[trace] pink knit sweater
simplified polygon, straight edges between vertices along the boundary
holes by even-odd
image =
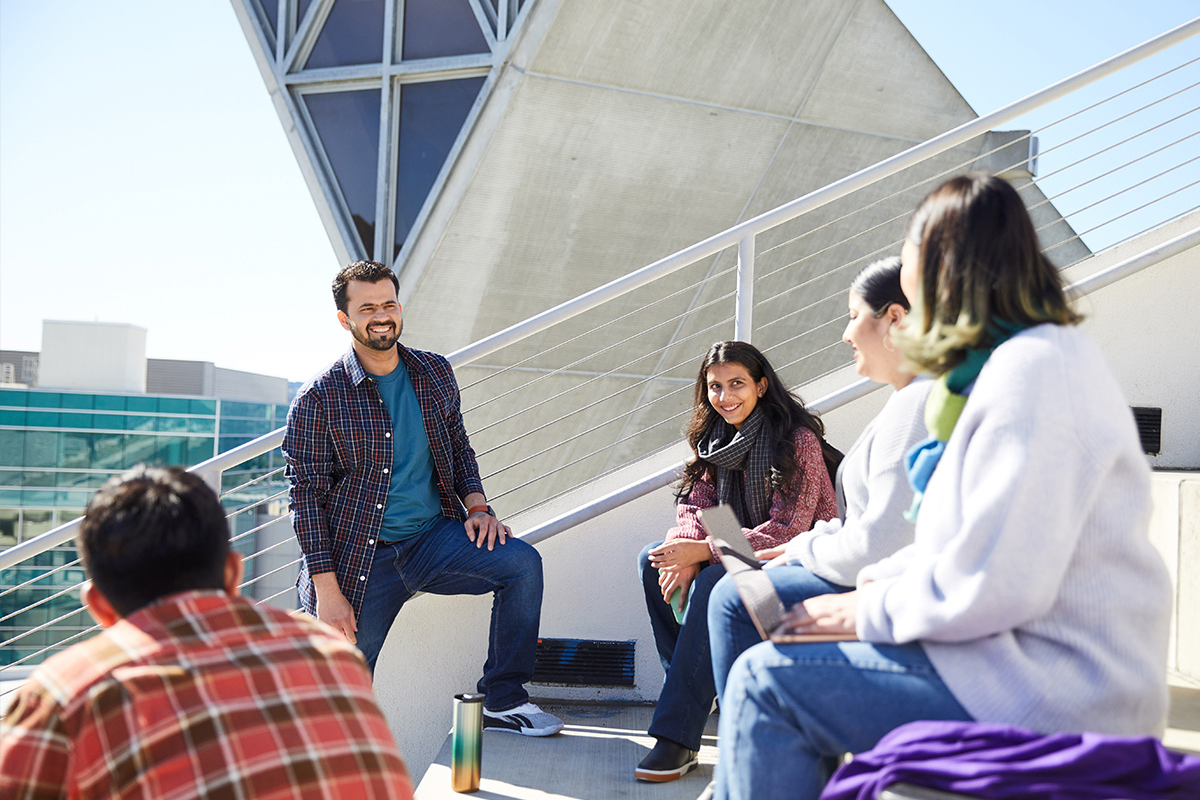
[[[785,492],[773,491],[769,520],[752,529],[742,529],[755,551],[777,546],[810,529],[816,521],[832,519],[837,516],[836,496],[822,456],[820,444],[815,434],[806,428],[798,428],[794,435],[797,463],[802,466]],[[714,480],[707,475],[693,487],[688,497],[677,505],[677,525],[668,532],[667,539],[681,538],[703,540],[706,536],[697,516],[697,510],[717,506],[717,493]],[[711,546],[710,563],[717,563],[716,551]]]

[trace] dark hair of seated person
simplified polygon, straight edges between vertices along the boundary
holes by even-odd
[[[138,466],[106,483],[89,502],[82,521],[78,542],[83,563],[96,589],[103,594],[117,613],[124,617],[164,596],[190,590],[223,590],[224,566],[230,549],[228,528],[224,512],[216,495],[200,477],[178,468]]]
[[[858,295],[872,310],[872,316],[877,319],[886,314],[892,304],[898,304],[906,311],[910,311],[910,303],[903,292],[900,281],[901,259],[897,255],[880,259],[863,268],[852,281],[850,290]]]

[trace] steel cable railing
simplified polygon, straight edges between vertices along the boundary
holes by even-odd
[[[699,286],[730,274],[734,270],[730,268],[714,275],[707,276],[700,281],[677,290],[647,305],[626,313],[562,341],[510,365],[498,368],[494,374],[470,383],[465,383],[460,386],[460,391],[466,391],[483,382],[507,371],[517,369],[531,361],[543,357],[579,340],[590,334],[595,333],[654,307],[666,301],[693,291]],[[587,355],[565,366],[564,369],[568,369],[607,351],[611,347]],[[485,401],[478,406],[464,409],[464,413],[503,398],[507,394],[502,394]],[[680,319],[684,315],[680,315],[667,322]]]
[[[97,625],[67,625],[68,621],[84,613],[77,596],[84,582],[69,575],[68,571],[82,572],[81,558],[73,557],[62,564],[46,568],[38,574],[0,590],[0,598],[22,591],[46,594],[5,613],[0,619],[0,625],[12,622],[22,616],[40,610],[53,612],[45,615],[46,619],[15,626],[16,632],[10,635],[6,630],[4,640],[0,642],[0,654],[6,663],[0,663],[0,672],[32,662],[63,648],[98,629]],[[221,494],[222,503],[230,503],[235,496],[244,498],[264,490],[270,492],[229,511],[225,517],[232,524],[249,512],[259,511],[263,506],[286,495],[286,488],[281,491],[271,491],[282,471],[282,467],[265,472],[250,480],[242,482]],[[249,588],[297,565],[300,559],[296,558],[252,577],[242,584],[243,588]],[[287,538],[260,548],[244,556],[245,562],[249,563],[269,552],[296,546],[290,532]],[[231,535],[231,545],[250,540],[274,524],[274,519]],[[49,581],[68,576],[69,585],[44,585]],[[52,610],[62,611],[63,601],[69,601],[76,607],[55,615]],[[20,566],[15,569],[43,569],[36,566]],[[286,589],[271,596],[276,597],[286,593]]]
[[[1198,135],[1192,130],[1164,145],[1151,138],[1185,122],[1195,107],[1082,153],[1081,147],[1182,97],[1200,84],[1162,90],[1163,95],[1051,143],[1046,132],[1150,86],[1199,62],[1196,57],[997,145],[967,145],[995,126],[1063,96],[1094,79],[1077,76],[899,154],[644,268],[628,276],[449,356],[457,370],[469,363],[487,373],[462,385],[465,413],[492,499],[505,499],[526,513],[679,441],[668,427],[690,414],[691,369],[700,355],[701,338],[734,324],[736,330],[751,330],[739,318],[742,301],[763,319],[754,328],[763,348],[797,383],[830,375],[848,362],[837,358],[837,329],[847,315],[833,303],[845,293],[850,269],[885,252],[895,252],[916,192],[951,175],[1022,146],[1026,151],[993,170],[1028,173],[1029,207],[1042,213],[1037,228],[1057,237],[1046,249],[1073,265],[1085,257],[1084,236],[1193,189],[1200,181],[1158,189],[1167,176],[1184,174],[1198,159],[1185,152],[1174,164],[1119,188],[1109,187],[1074,210],[1061,214],[1056,202],[1179,152]],[[300,562],[284,555],[280,563],[260,556],[281,554],[294,541],[263,541],[275,523],[268,512],[287,492],[277,483],[281,468],[253,476],[222,494],[227,499],[236,493],[245,504],[229,513],[236,543],[254,543],[248,562],[268,563],[244,585],[264,589],[262,603],[284,597],[291,589],[273,585]],[[229,460],[212,459],[196,469],[218,485],[231,471],[278,445],[278,431]],[[478,360],[571,319],[545,347],[485,366]],[[739,265],[717,271],[715,259],[698,281],[670,278],[737,245]],[[54,587],[26,607],[0,618],[1,624],[27,611],[46,611],[79,587]],[[78,567],[78,559],[0,591],[1,598]],[[632,308],[608,314],[605,303],[653,283]],[[1074,222],[1120,198],[1130,201],[1098,224],[1078,225]],[[0,652],[80,612],[76,609],[0,644]],[[844,198],[854,209],[821,221],[808,213]],[[1139,140],[1150,141],[1150,152],[1137,153],[1114,165],[1113,154]],[[1125,54],[1092,69],[1101,78],[1135,57]],[[1149,54],[1184,36],[1176,30],[1144,46]],[[755,253],[755,238],[768,231],[785,239]],[[1033,162],[1049,158],[1069,160],[1036,177]],[[1070,180],[1088,164],[1104,161],[1101,171]],[[721,311],[731,299],[740,310],[731,318]],[[1036,153],[1033,137],[1046,139],[1047,148]],[[789,224],[808,226],[795,236],[785,231]],[[753,290],[774,285],[768,294],[751,299]],[[1138,194],[1149,187],[1159,195],[1147,201]],[[683,312],[661,310],[688,299]],[[522,381],[523,370],[537,370],[537,377]],[[879,183],[896,175],[899,188]],[[970,149],[969,158],[949,151]],[[16,664],[38,657],[24,654]]]
[[[1177,189],[1162,195],[1127,212],[1081,232],[1074,238],[1077,238],[1100,229],[1131,215],[1136,212],[1149,207],[1169,198],[1186,190],[1200,185],[1200,179]],[[1050,251],[1061,245],[1062,243],[1045,248],[1046,251]],[[1190,213],[1194,208],[1184,213]]]
[[[830,275],[848,269],[853,266],[863,263],[873,257],[880,256],[886,252],[898,250],[901,240],[896,240],[845,263],[830,271],[803,282],[795,284],[790,288],[769,297],[757,303],[755,307],[759,308],[786,298],[793,292],[801,290],[818,281],[826,279]],[[1107,172],[1089,179],[1082,184],[1067,189],[1054,196],[1050,196],[1030,206],[1031,210],[1051,203],[1070,192],[1085,185],[1117,172],[1133,164],[1144,160],[1149,157],[1162,152],[1183,142],[1200,135],[1200,131],[1196,131],[1125,163],[1117,166]],[[814,258],[869,232],[876,230],[906,217],[906,213],[887,220],[861,232],[783,266],[764,277],[769,276],[798,265],[803,262]],[[1127,187],[1092,204],[1079,209],[1071,213],[1078,213],[1112,199],[1194,162],[1200,160],[1200,156],[1196,156],[1156,175]],[[777,324],[814,307],[823,301],[830,300],[846,291],[844,290],[827,296],[816,302],[787,313],[759,326],[757,330],[761,332],[773,325]],[[1036,228],[1039,233],[1059,223],[1066,221],[1069,214],[1063,214]],[[1088,231],[1078,234],[1048,247],[1048,252],[1078,239]],[[1167,121],[1172,122],[1179,119],[1200,109],[1194,109]],[[1190,187],[1193,183],[1172,192],[1159,198],[1159,200]],[[1123,140],[1119,145],[1145,133],[1144,132]],[[1143,205],[1120,216],[1125,216],[1146,206]],[[852,212],[838,219],[845,219],[858,212]],[[893,197],[898,195],[908,190],[893,193]],[[1070,266],[1078,262],[1073,262],[1065,266]],[[1168,123],[1161,123],[1157,128]],[[1112,149],[1114,145],[1105,149]]]
[[[489,473],[486,477],[493,477],[513,467],[518,466],[563,444],[568,444],[572,441],[614,422],[619,421],[632,414],[649,407],[663,399],[692,388],[690,384],[678,388],[654,400],[636,407],[630,411],[604,421],[583,432],[542,450],[530,456],[526,457],[499,470]],[[592,402],[577,410],[556,419],[524,434],[520,438],[545,429],[545,428],[581,411],[589,409],[605,401],[601,400]],[[694,338],[716,327],[727,324],[732,321],[732,317],[721,320],[717,323],[691,335],[688,339]],[[638,383],[645,382],[656,379],[656,376],[651,376]],[[516,440],[510,440],[504,444],[506,446]],[[591,452],[586,458],[596,454]],[[575,463],[583,459],[577,459]]]
[[[1034,137],[1035,133],[1031,131],[1019,137],[935,173],[916,183],[881,197],[870,203],[856,207],[854,210],[760,252],[760,258],[827,228],[846,221],[855,216],[881,204],[960,172],[973,164],[1010,147],[1016,142],[1026,141]],[[1199,86],[1199,81],[1153,101],[1082,133],[1078,134],[1039,153],[1008,165],[1007,170],[1025,166],[1034,158],[1042,158],[1115,124],[1150,109]],[[1040,129],[1040,133],[1101,106],[1109,101],[1200,61],[1198,57],[1120,93],[1048,123]],[[839,246],[906,217],[908,213],[907,209],[901,213],[838,242],[785,265],[762,277],[768,277],[805,261],[814,259]],[[1177,116],[1141,131],[1126,139],[1087,156],[1044,176],[1043,180],[1174,122],[1200,109],[1193,108]]]
[[[576,391],[604,378],[619,374],[620,369],[632,362],[628,362],[605,372],[597,374],[584,383],[537,402],[532,406],[523,407],[520,411],[475,429],[475,434],[482,433],[495,426],[512,419],[535,408],[548,404],[569,392]],[[679,315],[657,325],[614,343],[600,350],[596,354],[607,352],[626,344],[644,334],[685,318],[688,315]],[[498,397],[505,397],[522,390],[526,390],[539,381],[552,376],[562,374],[568,369],[588,359],[579,359],[563,368],[556,369],[523,386],[501,393]],[[700,311],[732,297],[734,293],[727,293],[701,306]],[[669,345],[641,356],[638,360],[643,360],[647,357],[669,349]],[[489,400],[464,411],[464,415],[487,405]]]

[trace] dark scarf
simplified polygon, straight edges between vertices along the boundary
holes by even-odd
[[[719,503],[731,505],[738,520],[746,528],[756,527],[769,519],[771,496],[771,471],[772,439],[771,432],[760,407],[756,407],[737,430],[722,419],[717,419],[697,446],[698,457],[716,466],[715,480]]]

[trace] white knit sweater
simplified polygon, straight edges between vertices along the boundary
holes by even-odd
[[[919,378],[892,395],[878,415],[869,423],[845,457],[839,469],[837,487],[840,519],[818,522],[809,532],[798,535],[786,544],[785,556],[788,563],[801,565],[819,577],[844,586],[854,586],[859,570],[896,552],[913,541],[915,527],[901,515],[912,504],[913,492],[904,470],[903,456],[911,446],[927,436],[924,420],[924,406],[933,382]]]
[[[982,370],[927,490],[917,523],[914,544],[859,573],[858,637],[883,644],[920,641],[950,691],[976,720],[1020,725],[1043,732],[1088,730],[1119,735],[1161,735],[1167,710],[1166,653],[1172,597],[1167,571],[1147,537],[1150,508],[1149,473],[1130,411],[1096,344],[1075,328],[1043,325],[1022,332],[997,348]]]

